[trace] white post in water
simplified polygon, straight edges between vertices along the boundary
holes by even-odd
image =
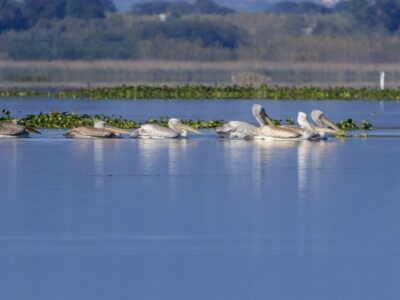
[[[384,90],[385,86],[385,73],[386,72],[382,71],[380,73],[380,89],[383,90]]]

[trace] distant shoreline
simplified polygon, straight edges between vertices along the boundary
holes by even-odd
[[[127,86],[96,88],[89,88],[49,91],[36,89],[28,90],[0,90],[0,98],[16,98],[39,97],[62,99],[91,99],[95,100],[110,99],[125,99],[129,100],[142,99],[156,99],[209,100],[222,100],[245,99],[298,100],[390,100],[400,101],[400,88],[389,88],[382,90],[377,88],[357,87],[322,87],[300,86],[285,87],[266,85],[256,86],[248,85],[244,86],[236,85],[185,85],[169,86],[165,85],[159,86],[139,85],[137,86]]]
[[[256,87],[265,84],[272,86],[293,87],[309,86],[318,87],[368,87],[373,88],[379,86],[379,71],[386,71],[386,87],[400,87],[400,63],[383,63],[379,64],[369,63],[364,64],[337,62],[278,62],[251,60],[204,62],[196,61],[120,60],[105,60],[85,61],[81,60],[27,61],[0,60],[0,89],[33,90],[57,90],[87,88],[117,87],[122,85],[133,86],[176,86],[188,84],[193,85],[238,85],[243,86],[252,85]]]

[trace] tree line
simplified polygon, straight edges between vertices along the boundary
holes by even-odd
[[[310,2],[281,2],[274,5],[270,11],[263,13],[239,13],[220,6],[209,0],[197,0],[191,4],[183,2],[152,2],[134,5],[128,14],[116,12],[113,0],[26,0],[22,1],[10,0],[0,0],[0,58],[25,59],[130,59],[215,60],[258,59],[283,61],[287,60],[306,61],[339,60],[388,61],[400,59],[397,48],[399,42],[400,10],[400,0],[351,0],[339,2],[335,7],[326,7]],[[168,17],[162,21],[157,15],[163,13]]]

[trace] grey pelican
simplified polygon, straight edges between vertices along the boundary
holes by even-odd
[[[171,118],[168,122],[168,127],[164,127],[160,125],[156,124],[144,124],[138,129],[131,133],[131,137],[136,138],[143,138],[162,139],[177,138],[186,137],[188,132],[191,132],[197,134],[201,134],[199,131],[181,123],[181,121],[175,118]]]
[[[320,137],[325,139],[329,136],[333,135],[337,133],[343,133],[343,131],[336,126],[333,122],[326,117],[325,116],[323,112],[318,110],[313,110],[311,113],[311,118],[316,125],[316,126],[311,125],[314,131],[320,135]],[[303,128],[292,125],[290,126],[284,126],[303,135],[306,134],[305,129]]]
[[[319,134],[332,135],[338,133],[343,133],[343,130],[339,129],[331,120],[327,118],[323,112],[319,110],[313,110],[311,113],[311,118],[317,126],[315,126],[315,128],[318,132]]]
[[[246,122],[240,121],[231,121],[226,123],[221,126],[214,129],[221,138],[230,138],[243,139],[249,137],[258,127],[255,126]],[[269,119],[265,112],[264,108],[259,104],[253,104],[252,111],[253,115],[256,119],[260,126],[266,125]]]
[[[97,121],[94,123],[94,127],[88,126],[81,126],[70,130],[64,134],[65,137],[70,138],[84,138],[88,139],[95,138],[116,138],[120,137],[120,134],[130,134],[130,132],[108,125],[107,125],[105,121]]]
[[[256,129],[252,134],[252,138],[257,139],[268,139],[291,140],[318,140],[322,138],[315,129],[309,122],[305,113],[299,111],[297,120],[301,130],[294,128],[285,127],[273,124],[272,120],[270,120],[268,116],[264,116],[268,125],[266,125]]]
[[[13,120],[9,120],[0,122],[0,138],[21,137],[29,137],[29,133],[35,133],[40,134],[40,132],[35,129],[31,127],[18,124],[18,120],[14,119]]]

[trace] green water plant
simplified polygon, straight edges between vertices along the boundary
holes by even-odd
[[[63,91],[54,95],[59,99],[72,98],[111,99],[256,99],[293,100],[326,100],[330,99],[345,100],[373,100],[377,99],[392,100],[400,100],[400,88],[382,90],[374,88],[364,88],[330,87],[326,88],[318,87],[284,87],[263,85],[259,87],[234,85],[226,86],[185,85],[179,86],[148,86],[141,85],[137,86],[126,86],[106,88],[88,88],[76,90]]]
[[[96,120],[102,120],[113,126],[124,129],[133,129],[137,128],[144,123],[156,123],[167,127],[168,118],[167,117],[156,119],[152,118],[143,122],[135,121],[120,117],[100,115],[98,114],[94,115],[82,114],[81,115],[73,112],[60,112],[54,111],[48,113],[30,114],[21,119],[20,120],[21,124],[37,128],[71,128],[81,126],[92,126]],[[221,125],[224,121],[213,120],[209,121],[201,120],[183,120],[183,123],[195,128],[214,128]]]
[[[141,124],[148,123],[159,124],[163,126],[168,126],[168,117],[155,118],[151,118],[142,122],[114,116],[108,116],[101,114],[90,115],[88,114],[79,114],[75,112],[63,112],[54,111],[46,113],[31,114],[19,119],[19,122],[24,125],[37,128],[71,128],[81,126],[92,126],[96,120],[102,120],[113,126],[124,129],[133,129],[138,128]],[[189,119],[187,120],[182,120],[183,123],[197,129],[212,129],[222,125],[225,121],[221,120],[195,120]],[[358,124],[352,119],[348,119],[338,123],[337,126],[343,130],[356,130],[361,129],[365,130],[373,128],[369,121],[365,120]],[[0,116],[0,120],[4,120],[12,118],[11,112],[7,109],[3,109]],[[294,120],[289,118],[284,122],[289,125],[294,125]],[[273,120],[276,125],[285,124],[280,120]]]
[[[258,87],[250,85],[246,86],[234,85],[204,85],[152,86],[146,85],[128,86],[111,87],[85,88],[51,92],[32,90],[27,91],[7,90],[0,90],[0,97],[49,97],[61,99],[77,99],[84,98],[97,100],[98,99],[208,99],[261,99],[284,100],[400,100],[400,88],[390,88],[383,90],[377,88],[325,87],[298,86],[291,87],[287,87],[264,85]]]

